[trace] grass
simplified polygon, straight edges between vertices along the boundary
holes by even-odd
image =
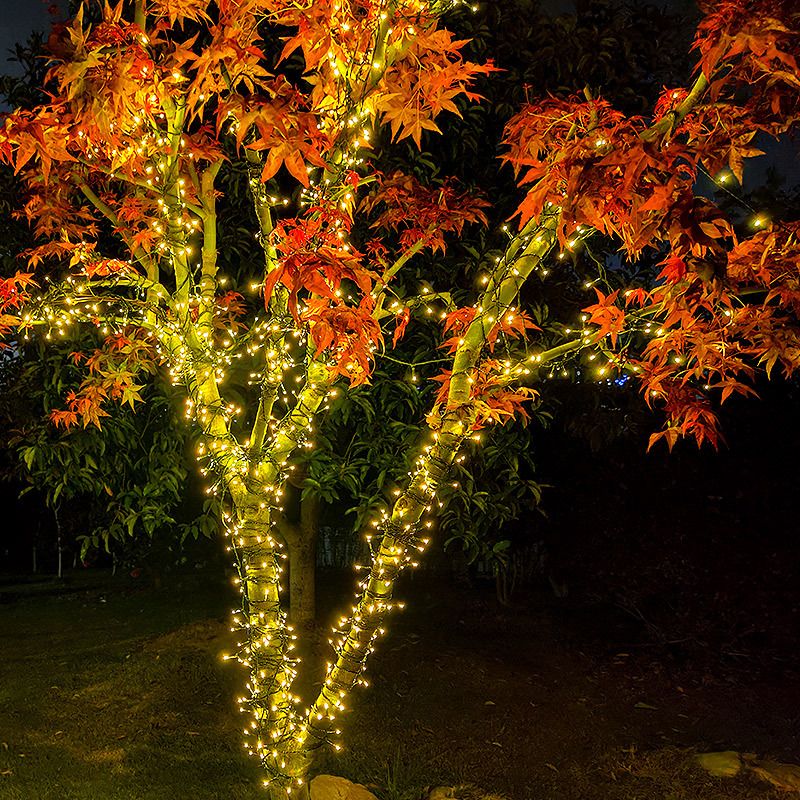
[[[237,669],[222,661],[220,654],[233,648],[225,621],[234,598],[220,580],[188,576],[168,589],[154,590],[120,579],[89,574],[60,586],[55,582],[0,581],[0,784],[0,800],[220,800],[263,800],[258,770],[241,752],[239,721],[234,697],[241,691]],[[356,775],[384,800],[415,800],[428,780],[424,761],[412,758],[399,747],[388,764],[380,754],[349,752],[327,764],[330,772]]]
[[[5,800],[159,800],[166,798],[264,798],[254,787],[254,768],[239,751],[238,722],[232,712],[236,675],[218,659],[224,644],[224,614],[229,601],[219,585],[203,586],[198,580],[170,591],[144,592],[136,586],[104,593],[97,585],[67,594],[34,597],[3,608],[0,624],[4,652],[0,665],[0,796]],[[173,602],[176,591],[187,604]]]
[[[382,800],[418,800],[424,786],[470,782],[520,800],[763,800],[779,795],[749,779],[715,780],[699,771],[693,760],[695,749],[767,749],[767,737],[759,744],[748,709],[732,725],[717,697],[704,688],[676,695],[672,679],[630,664],[578,652],[575,643],[564,644],[544,613],[507,617],[454,596],[444,601],[421,585],[413,587],[416,610],[395,621],[392,634],[382,645],[371,668],[372,689],[354,696],[354,710],[345,721],[345,750],[341,756],[325,755],[318,768],[364,783]],[[15,585],[0,580],[0,800],[263,800],[257,767],[243,755],[235,699],[244,676],[219,656],[232,648],[226,620],[235,597],[219,578],[191,574],[158,591],[128,581],[88,576],[57,594],[52,583]],[[770,729],[793,731],[791,703],[768,717]],[[649,700],[645,712],[635,707],[642,698]],[[747,701],[764,707],[758,693]]]

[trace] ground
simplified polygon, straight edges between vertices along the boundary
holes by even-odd
[[[713,779],[693,765],[696,751],[735,749],[796,761],[800,719],[797,676],[780,665],[675,658],[664,649],[634,640],[621,618],[605,619],[542,593],[514,610],[500,609],[487,591],[437,587],[433,576],[420,574],[402,586],[409,605],[393,624],[370,669],[371,689],[359,691],[345,725],[345,751],[323,765],[325,769],[368,784],[382,800],[417,800],[424,786],[467,781],[517,800],[759,800],[780,796],[752,777]],[[216,577],[203,574],[165,581],[160,589],[97,573],[74,578],[60,588],[51,583],[0,584],[0,799],[5,800],[202,800],[259,798],[256,770],[242,755],[234,697],[241,677],[219,655],[231,644],[225,616],[233,597]],[[323,579],[322,602],[341,596],[350,579]]]

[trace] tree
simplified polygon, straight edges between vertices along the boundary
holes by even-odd
[[[602,353],[598,377],[625,370],[641,383],[649,401],[666,406],[670,445],[682,434],[715,441],[718,431],[709,394],[748,393],[757,366],[797,368],[797,224],[759,221],[756,234],[742,240],[714,204],[694,193],[699,172],[740,174],[756,133],[785,134],[799,118],[798,13],[790,0],[726,0],[708,9],[694,39],[699,59],[693,86],[663,91],[650,117],[627,116],[596,95],[541,97],[527,101],[505,127],[505,160],[513,167],[524,198],[504,232],[508,239],[469,303],[447,310],[444,284],[395,297],[399,277],[422,251],[440,252],[469,225],[486,224],[489,201],[448,181],[432,188],[404,173],[376,174],[368,164],[371,151],[408,139],[418,146],[477,95],[473,84],[495,67],[466,60],[466,45],[439,24],[449,4],[414,0],[239,0],[139,0],[128,15],[123,4],[103,6],[98,24],[87,24],[83,10],[51,42],[48,102],[7,116],[0,140],[0,154],[25,180],[30,195],[24,208],[42,242],[27,253],[29,268],[0,284],[1,324],[8,336],[64,337],[77,324],[93,325],[108,339],[86,358],[87,376],[51,419],[58,426],[101,426],[108,402],[138,403],[146,376],[162,369],[186,392],[186,413],[202,436],[197,455],[228,506],[222,517],[243,600],[237,658],[250,669],[246,743],[263,766],[273,795],[302,794],[318,747],[337,736],[337,722],[391,611],[396,578],[427,546],[440,486],[477,432],[524,413],[538,391],[525,383],[543,368]],[[293,635],[280,605],[281,541],[276,527],[297,450],[312,446],[315,420],[337,393],[363,385],[418,312],[444,317],[442,351],[451,362],[436,378],[438,388],[411,471],[393,504],[379,508],[367,526],[373,554],[354,607],[335,632],[336,654],[318,694],[304,711],[294,693]],[[602,263],[582,320],[564,320],[563,342],[543,348],[537,326],[519,301],[524,282],[565,264],[594,232],[619,240],[625,259],[653,249],[666,257],[655,285],[614,288]],[[244,178],[251,194],[257,246],[241,247],[223,275],[227,188]]]
[[[16,353],[3,380],[3,397],[0,409],[7,431],[3,444],[14,452],[17,464],[12,476],[24,483],[22,494],[35,490],[54,515],[58,535],[59,571],[61,577],[61,552],[68,536],[75,552],[85,558],[89,551],[104,550],[124,559],[126,553],[134,557],[134,564],[140,566],[147,548],[164,541],[164,547],[177,553],[188,536],[196,539],[201,533],[212,534],[210,515],[193,520],[186,518],[187,459],[185,430],[172,418],[176,415],[169,397],[157,383],[147,387],[143,413],[127,407],[115,410],[101,430],[94,425],[68,431],[56,430],[48,419],[48,412],[61,404],[68,389],[79,383],[83,368],[79,351],[71,358],[59,348],[44,347],[42,343],[29,343],[24,353]],[[70,508],[75,525],[65,525],[61,508]],[[87,330],[82,343],[90,346],[97,339]]]

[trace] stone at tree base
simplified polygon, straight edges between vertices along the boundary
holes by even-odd
[[[331,775],[318,775],[310,781],[310,800],[379,800],[373,794],[362,785],[354,783],[344,778]]]
[[[774,761],[758,759],[755,755],[746,753],[742,754],[735,751],[723,751],[714,753],[698,754],[697,759],[700,766],[710,774],[716,777],[734,777],[743,769],[747,769],[760,778],[770,783],[777,788],[785,791],[800,792],[800,766],[792,764],[786,764]]]
[[[742,767],[741,757],[737,751],[723,751],[719,752],[700,754],[696,757],[700,766],[707,772],[713,776],[718,777],[734,777],[741,771]]]
[[[752,772],[777,788],[785,791],[800,792],[800,766],[765,760],[756,760],[748,764]]]

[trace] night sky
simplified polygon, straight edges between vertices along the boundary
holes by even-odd
[[[17,63],[8,60],[16,43],[26,41],[33,31],[47,32],[50,26],[50,16],[47,9],[54,4],[52,0],[0,0],[0,71],[6,74],[14,74],[18,72]],[[64,6],[64,2],[57,4]]]

